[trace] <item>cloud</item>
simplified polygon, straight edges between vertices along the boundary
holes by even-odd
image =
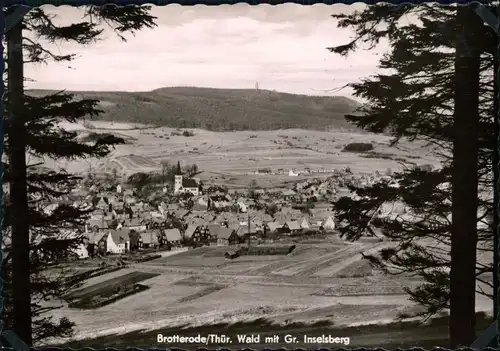
[[[303,94],[316,94],[321,90],[334,89],[372,74],[376,69],[378,56],[384,47],[372,52],[360,51],[345,58],[329,53],[327,47],[346,43],[353,33],[339,29],[329,14],[347,9],[346,5],[328,6],[324,5],[304,6],[292,4],[276,6],[252,6],[240,4],[214,7],[203,6],[185,7],[174,5],[153,8],[152,12],[157,18],[158,27],[139,32],[134,36],[128,36],[127,42],[121,41],[110,29],[106,27],[104,39],[95,44],[84,47],[73,44],[64,44],[49,47],[60,53],[78,53],[79,57],[70,64],[54,64],[26,67],[26,76],[36,81],[27,84],[27,88],[43,88],[77,90],[111,90],[144,91],[166,86],[203,86],[221,88],[252,88],[258,81],[261,88]],[[68,23],[79,20],[83,14],[82,9],[47,6],[47,10],[62,17],[61,21]]]

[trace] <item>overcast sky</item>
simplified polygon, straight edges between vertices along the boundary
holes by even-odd
[[[25,66],[25,76],[36,81],[28,83],[26,88],[83,90],[145,91],[168,86],[193,86],[223,88],[254,88],[257,82],[260,88],[300,94],[321,95],[351,95],[352,91],[324,92],[358,80],[373,73],[384,47],[379,47],[375,52],[359,51],[346,58],[330,53],[326,47],[347,43],[352,34],[349,30],[336,29],[336,22],[329,14],[363,8],[362,4],[329,6],[320,4],[311,6],[288,4],[278,6],[237,4],[237,5],[183,7],[178,4],[153,8],[153,15],[157,16],[157,28],[142,31],[122,42],[111,30],[107,29],[102,41],[85,47],[64,43],[51,47],[60,53],[78,53],[79,57],[71,63]],[[58,7],[43,6],[48,12],[59,15],[63,22],[78,21],[82,15],[81,9],[65,6]]]

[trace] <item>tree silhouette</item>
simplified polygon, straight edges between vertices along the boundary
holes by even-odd
[[[65,240],[55,240],[64,231],[78,231],[82,228],[89,213],[87,209],[61,204],[49,215],[41,210],[43,203],[57,202],[70,191],[81,178],[62,170],[49,171],[36,165],[29,165],[27,171],[29,202],[29,221],[31,237],[31,261],[25,264],[26,274],[30,275],[32,330],[32,340],[23,340],[29,345],[36,344],[46,339],[72,336],[74,323],[66,317],[59,318],[47,317],[47,312],[61,307],[56,304],[47,305],[42,302],[48,300],[62,300],[66,293],[80,284],[72,272],[64,269],[58,274],[44,274],[54,256],[62,261],[72,256],[73,249],[82,241],[82,237]],[[110,135],[85,143],[77,141],[77,133],[59,128],[58,122],[62,119],[72,123],[97,116],[102,112],[98,108],[98,101],[87,99],[77,100],[73,94],[62,92],[55,92],[42,96],[25,94],[24,100],[27,152],[42,159],[52,159],[99,158],[108,155],[114,145],[125,142],[121,139]],[[99,26],[106,24],[112,27],[117,35],[123,39],[125,33],[133,33],[146,27],[153,27],[155,17],[149,15],[150,7],[85,6],[85,16],[81,22],[67,25],[57,25],[53,16],[47,13],[46,9],[34,8],[23,18],[24,32],[30,32],[36,36],[49,42],[73,42],[84,45],[90,44],[99,38],[103,31]],[[2,261],[3,295],[3,311],[2,316],[3,328],[12,329],[12,286],[10,246],[10,225],[9,220],[10,205],[7,200],[4,205],[4,249],[6,253]],[[26,59],[25,63],[69,62],[75,58],[76,54],[60,54],[53,52],[42,46],[41,42],[24,37],[23,46]],[[9,153],[9,139],[17,136],[10,135],[8,122],[5,126],[6,137],[5,144],[5,152]],[[5,163],[4,184],[8,184],[10,179],[9,164]],[[4,115],[8,115],[8,104],[4,103]]]
[[[390,50],[380,59],[381,72],[351,85],[355,95],[367,101],[357,112],[346,116],[349,121],[364,129],[377,133],[386,132],[393,136],[393,145],[404,139],[424,142],[431,146],[435,156],[442,164],[435,169],[408,168],[392,172],[392,179],[382,179],[369,186],[346,184],[349,190],[357,196],[342,197],[335,202],[341,236],[354,241],[362,235],[374,235],[378,232],[394,241],[397,246],[381,250],[379,254],[365,257],[389,274],[410,274],[420,278],[423,283],[405,289],[411,300],[426,308],[415,315],[427,318],[450,307],[450,294],[451,196],[454,98],[455,48],[459,29],[455,9],[423,4],[418,6],[408,5],[395,6],[385,5],[371,6],[360,12],[347,15],[334,15],[342,28],[353,28],[356,37],[345,45],[331,48],[332,52],[347,55],[361,45],[370,48],[383,39],[389,40]],[[495,35],[488,31],[484,36],[476,36],[477,45],[482,47],[480,71],[481,81],[479,102],[478,165],[479,189],[482,194],[492,194],[491,161],[495,143],[494,134],[492,54],[495,49]],[[484,218],[493,211],[491,196],[478,196],[478,246],[483,250],[492,250],[492,229]],[[402,202],[408,210],[408,215],[379,216],[378,212],[384,203]],[[491,263],[476,263],[476,276],[479,281],[491,286],[483,274],[494,272]],[[398,21],[410,15],[423,25]],[[480,294],[491,295],[479,289]]]

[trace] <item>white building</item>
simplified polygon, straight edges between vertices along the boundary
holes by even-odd
[[[304,229],[310,229],[310,226],[308,220],[306,218],[302,218],[299,222],[301,228]]]
[[[248,211],[248,207],[247,206],[244,202],[240,201],[238,201],[237,204],[239,208],[239,209],[242,213],[246,213]]]
[[[327,216],[327,218],[323,221],[322,226],[325,230],[334,230],[335,228],[335,223],[333,218],[331,217],[333,216]]]
[[[77,256],[80,259],[84,259],[89,257],[89,253],[87,247],[84,243],[79,243],[74,249],[73,251]]]
[[[175,194],[186,193],[190,193],[195,196],[199,195],[199,186],[196,180],[194,179],[186,179],[181,175],[176,175],[175,177],[174,192]]]
[[[105,236],[105,251],[108,253],[118,254],[122,254],[130,250],[130,239],[128,230],[121,229],[119,230],[110,230]]]
[[[311,219],[310,223],[312,227],[318,227],[322,228],[327,231],[331,231],[335,230],[335,223],[334,214],[332,211],[328,210],[318,209],[320,210],[313,209],[313,216]]]

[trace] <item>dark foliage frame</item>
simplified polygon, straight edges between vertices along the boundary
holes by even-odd
[[[391,0],[387,1],[373,0],[358,1],[354,0],[250,0],[243,1],[239,0],[175,0],[171,1],[163,0],[158,0],[154,1],[148,0],[0,0],[2,8],[14,5],[21,5],[29,7],[37,7],[46,4],[58,6],[64,5],[77,6],[92,4],[93,5],[108,5],[112,4],[120,6],[131,5],[143,5],[148,4],[160,6],[165,6],[169,4],[179,4],[184,6],[203,5],[213,6],[222,5],[232,5],[238,3],[245,3],[255,6],[261,4],[274,5],[272,6],[288,3],[296,3],[302,5],[324,4],[331,5],[339,3],[344,4],[364,3],[368,4],[389,3],[396,5],[405,4],[412,4],[416,5],[431,2],[445,5],[450,4],[460,4],[477,3],[477,1],[459,0],[437,0],[433,1],[419,0]],[[0,343],[1,348],[6,350],[25,351],[31,351],[29,348],[10,331],[3,331],[3,326],[0,320],[0,331],[2,335],[2,339],[9,344],[4,346]],[[3,154],[4,136],[3,125],[0,122],[0,160]],[[0,37],[3,38],[5,22],[3,11],[0,11]],[[3,58],[4,48],[2,42],[0,42],[0,71],[4,72],[4,65]],[[0,276],[0,311],[3,311],[3,300],[1,296],[2,286],[2,279]],[[357,348],[352,350],[358,350],[385,351],[384,349],[378,348],[366,349],[368,348]],[[31,350],[71,350],[50,347],[41,349],[32,348]],[[0,117],[3,121],[3,99],[0,99]],[[349,350],[345,348],[321,348],[317,350]],[[0,223],[2,223],[4,214],[0,205]],[[499,350],[498,348],[487,347],[482,350],[488,351]],[[5,83],[0,86],[0,95],[3,96]],[[136,348],[127,348],[124,350],[135,351],[142,351],[142,349]],[[3,179],[3,170],[0,162],[0,179]],[[426,349],[420,348],[412,348],[408,350],[419,351],[423,351]],[[104,347],[102,350],[107,350],[112,351],[117,349]],[[91,348],[83,348],[82,351],[95,351]],[[460,350],[478,350],[473,348],[463,348]],[[0,227],[0,242],[2,242],[2,233]],[[443,348],[434,348],[434,350],[448,350]],[[0,187],[0,198],[4,197]],[[2,252],[0,249],[0,263],[2,259]],[[181,350],[183,349],[171,348],[170,350]],[[218,350],[232,350],[224,348],[220,348]],[[253,350],[250,347],[245,350]],[[281,347],[280,350],[286,350]],[[202,350],[209,350],[204,348]]]

